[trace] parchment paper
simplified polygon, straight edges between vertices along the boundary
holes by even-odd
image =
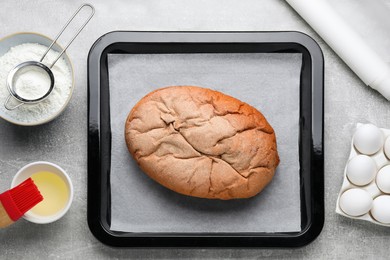
[[[301,230],[298,143],[299,97],[300,72],[302,59],[301,54],[260,54],[157,54],[149,55],[113,54],[108,56],[112,141],[111,164],[111,189],[112,195],[111,214],[111,229],[116,231],[137,232],[284,232]],[[127,150],[124,137],[124,124],[129,111],[143,96],[157,88],[171,85],[195,85],[214,89],[233,96],[259,109],[265,116],[276,132],[278,149],[281,162],[270,185],[258,195],[250,199],[227,201],[211,200],[188,197],[166,189],[145,175],[139,168]]]

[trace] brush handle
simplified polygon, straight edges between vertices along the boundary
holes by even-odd
[[[356,74],[364,83],[382,94],[386,99],[390,100],[390,68],[376,52],[366,44],[366,43],[329,5],[325,0],[286,0],[295,10],[325,41],[338,55]]]
[[[4,228],[9,226],[15,222],[10,218],[3,205],[0,200],[0,228]]]

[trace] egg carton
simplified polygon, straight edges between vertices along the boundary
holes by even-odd
[[[349,218],[368,221],[380,225],[390,227],[390,133],[389,129],[379,128],[372,124],[364,124],[358,123],[351,144],[351,150],[350,155],[344,170],[344,178],[340,192],[336,204],[336,213]]]

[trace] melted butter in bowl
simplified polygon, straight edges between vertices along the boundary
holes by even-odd
[[[62,178],[55,174],[51,172],[46,171],[42,171],[31,175],[31,177],[41,193],[44,199],[29,211],[35,215],[42,216],[49,216],[54,215],[64,209],[69,199],[70,193],[68,188],[65,182]]]
[[[50,223],[58,220],[64,216],[70,208],[73,198],[73,186],[70,178],[66,172],[62,168],[55,164],[48,162],[40,161],[28,164],[18,171],[18,173],[14,176],[11,187],[15,187],[26,179],[31,177],[41,193],[44,199],[23,216],[25,219],[33,223],[44,224]]]

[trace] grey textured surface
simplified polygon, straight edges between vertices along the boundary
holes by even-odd
[[[249,258],[343,258],[347,259],[364,258],[379,259],[388,257],[390,229],[341,217],[334,213],[336,198],[343,178],[342,173],[348,156],[350,140],[356,122],[371,122],[385,128],[390,128],[390,114],[389,103],[377,93],[366,87],[330,49],[283,0],[131,0],[121,0],[104,1],[93,1],[97,10],[96,16],[68,52],[74,63],[76,78],[76,90],[68,108],[58,119],[46,125],[31,128],[19,127],[0,121],[0,190],[7,189],[15,172],[30,161],[45,160],[57,163],[67,170],[73,180],[75,188],[75,198],[70,212],[61,220],[52,224],[41,226],[21,221],[9,228],[0,231],[0,259],[36,259],[53,258],[66,259],[145,258]],[[305,32],[317,40],[324,52],[325,62],[325,191],[326,220],[324,228],[318,239],[306,247],[295,249],[120,249],[104,246],[94,238],[88,229],[86,218],[87,140],[87,110],[86,61],[89,48],[100,35],[113,30],[281,30],[297,30]],[[19,31],[36,31],[53,37],[62,23],[81,2],[80,0],[68,1],[56,1],[17,0],[13,1],[3,1],[0,10],[0,37]],[[386,60],[390,62],[390,24],[383,14],[389,14],[389,0],[372,1],[368,0],[328,0]]]

